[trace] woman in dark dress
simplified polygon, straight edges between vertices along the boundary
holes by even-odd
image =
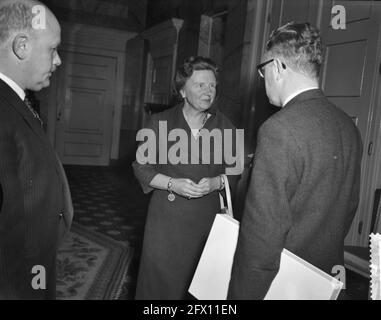
[[[220,211],[220,205],[218,192],[224,188],[221,176],[227,167],[224,156],[224,129],[230,129],[235,135],[235,128],[229,120],[215,108],[217,67],[210,59],[199,57],[190,57],[178,70],[175,81],[176,89],[183,99],[183,103],[158,114],[152,115],[149,124],[142,135],[148,137],[155,137],[155,146],[150,145],[144,149],[144,143],[137,150],[137,158],[133,165],[134,172],[145,193],[153,191],[150,203],[145,230],[143,248],[137,285],[136,299],[184,299],[191,298],[187,292],[215,216]],[[220,130],[222,139],[210,139],[210,147],[202,151],[205,130],[210,132],[214,129]],[[148,159],[146,153],[154,152],[154,161]],[[229,179],[233,184],[236,177],[231,175]],[[210,161],[205,161],[205,154],[210,155]],[[145,139],[136,138],[141,141]]]

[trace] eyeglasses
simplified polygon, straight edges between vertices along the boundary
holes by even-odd
[[[274,61],[274,59],[270,59],[270,60],[264,62],[258,65],[257,64],[257,69],[259,74],[261,78],[264,78],[264,69],[263,71],[264,66],[265,66],[270,63]],[[286,69],[286,65],[282,62],[281,62],[283,69]]]

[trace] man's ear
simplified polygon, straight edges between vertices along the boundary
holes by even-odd
[[[284,64],[278,59],[274,59],[275,69],[274,67],[276,74],[276,79],[279,80],[282,76],[283,78],[284,70],[285,72]]]
[[[27,58],[29,49],[29,39],[27,35],[23,34],[19,34],[13,39],[12,44],[12,48],[13,52],[16,56],[18,59],[23,60]]]

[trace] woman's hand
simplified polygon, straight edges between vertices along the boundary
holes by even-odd
[[[221,183],[221,179],[218,175],[217,177],[209,178],[203,178],[199,181],[198,185],[203,195],[206,195],[216,190],[219,190],[221,186],[220,183]]]
[[[177,179],[172,179],[172,191],[179,195],[180,195],[189,199],[202,197],[204,195],[202,187],[192,181],[193,180],[182,178],[175,178]]]

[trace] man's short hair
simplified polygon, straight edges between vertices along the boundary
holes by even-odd
[[[33,5],[29,3],[16,1],[0,6],[0,45],[5,43],[9,38],[13,32],[29,31],[32,30],[32,21],[34,16],[32,10]]]
[[[299,72],[316,79],[318,78],[322,61],[322,45],[319,30],[308,23],[298,23],[290,22],[274,30],[271,34],[269,40],[266,45],[266,53],[268,53],[275,58],[283,58],[285,63],[292,69],[297,72]]]

